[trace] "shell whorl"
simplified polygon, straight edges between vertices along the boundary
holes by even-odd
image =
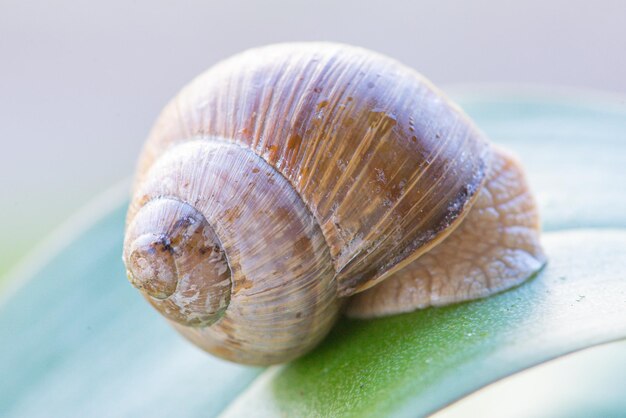
[[[435,245],[460,223],[484,181],[490,146],[466,116],[419,74],[387,58],[359,48],[330,44],[284,44],[247,51],[221,63],[194,80],[165,108],[153,129],[140,160],[134,195],[128,214],[128,231],[143,218],[155,223],[148,211],[161,198],[182,206],[173,211],[194,213],[213,249],[209,267],[214,270],[226,260],[228,280],[214,272],[205,278],[216,292],[205,291],[204,303],[212,306],[205,319],[191,323],[188,318],[201,312],[186,317],[166,315],[183,334],[206,350],[238,362],[260,364],[282,362],[304,353],[325,335],[338,315],[340,298],[373,286]],[[146,261],[154,251],[164,255],[144,272],[130,274],[132,282],[143,290],[150,302],[162,311],[163,304],[176,296],[182,278],[173,279],[179,248],[168,246],[165,231],[175,231],[171,222],[158,221],[153,230],[141,230],[128,239],[124,262],[132,267],[132,254]],[[229,293],[223,283],[231,284]]]
[[[156,220],[154,206],[170,205],[170,212],[201,214],[200,226],[206,220],[214,246],[213,253],[202,255],[197,248],[186,247],[187,251],[178,256],[176,245],[173,250],[176,257],[196,257],[208,263],[203,285],[196,282],[185,295],[177,291],[163,300],[145,294],[152,304],[167,317],[180,332],[206,350],[240,363],[265,364],[280,362],[296,357],[313,347],[329,330],[338,314],[337,288],[329,252],[319,227],[299,196],[276,170],[249,150],[217,138],[207,138],[176,145],[156,162],[135,194],[135,204],[130,206],[127,239],[130,244],[135,236],[163,236],[162,230],[175,230],[181,216],[162,215]],[[180,309],[177,318],[164,312],[168,302],[179,303],[187,300],[200,300],[209,305],[219,305],[219,319],[213,324],[196,322],[197,313],[190,309]],[[132,255],[133,245],[128,245],[125,260],[130,272],[133,265]],[[204,297],[207,288],[219,287],[222,293],[213,292]],[[167,261],[172,257],[167,250],[158,255]],[[217,255],[223,255],[228,264],[226,268]],[[223,267],[218,273],[216,266]]]

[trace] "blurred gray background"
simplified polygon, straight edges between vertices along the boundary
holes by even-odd
[[[190,79],[220,59],[250,47],[280,41],[313,40],[339,41],[368,47],[401,60],[444,87],[460,83],[506,83],[580,87],[626,94],[626,0],[535,0],[513,1],[496,0],[354,1],[179,1],[117,0],[84,2],[63,0],[0,0],[0,152],[2,211],[0,219],[0,276],[26,251],[85,202],[131,174],[142,143],[156,115],[169,98]]]

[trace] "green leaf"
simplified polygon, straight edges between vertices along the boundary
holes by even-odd
[[[551,263],[537,278],[515,290],[475,302],[370,321],[343,321],[315,352],[289,365],[271,369],[251,386],[228,410],[226,416],[333,416],[378,417],[396,413],[403,416],[420,416],[432,412],[479,387],[519,370],[577,349],[626,336],[626,232],[582,230],[546,234],[545,245]]]
[[[549,230],[582,227],[626,227],[626,106],[626,99],[578,94],[565,95],[560,98],[520,92],[500,92],[496,90],[489,94],[466,94],[457,98],[460,105],[488,135],[491,140],[514,151],[523,163],[532,187],[539,201],[544,229]]]
[[[291,415],[318,416],[378,416],[389,414],[416,416],[435,410],[499,378],[575,350],[626,337],[626,279],[626,229],[626,195],[622,190],[626,164],[626,109],[599,104],[576,104],[576,100],[541,100],[530,97],[493,95],[480,97],[465,96],[461,103],[493,140],[517,151],[528,170],[530,181],[539,198],[546,228],[551,231],[582,227],[602,228],[547,233],[544,238],[551,264],[533,280],[513,290],[484,300],[372,321],[342,321],[318,350],[291,364],[264,370],[227,363],[200,352],[173,332],[126,281],[121,256],[125,201],[112,199],[115,207],[91,222],[81,221],[82,227],[48,243],[48,255],[31,258],[27,271],[15,275],[12,288],[3,291],[0,309],[0,417],[75,416],[215,416],[222,412],[229,416],[271,414],[278,411]]]
[[[32,417],[191,416],[214,416],[259,373],[260,369],[240,366],[216,359],[201,352],[178,336],[139,296],[127,282],[121,258],[122,238],[126,205],[125,199],[117,199],[116,208],[100,218],[47,261],[18,289],[5,294],[0,307],[0,395],[0,416]]]
[[[616,342],[602,345],[571,354],[511,376],[485,388],[436,414],[435,418],[464,418],[470,416],[479,416],[483,418],[499,418],[503,416],[510,418],[541,417],[585,418],[590,416],[607,417],[622,417],[626,408],[626,396],[624,396],[624,377],[626,373],[626,339]]]

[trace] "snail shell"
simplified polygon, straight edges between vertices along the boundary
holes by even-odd
[[[490,176],[499,178],[491,163],[503,160],[461,110],[417,73],[386,57],[359,48],[332,44],[284,44],[250,50],[220,63],[187,85],[163,110],[143,150],[128,215],[123,257],[131,283],[186,337],[207,351],[236,362],[252,364],[280,363],[298,357],[318,344],[338,317],[343,300],[392,276],[392,281],[416,279],[415,263],[461,225]],[[457,300],[483,296],[523,280],[543,264],[533,203],[523,214],[532,232],[532,262],[512,266],[514,280],[503,280],[504,286],[484,286],[487,292],[464,291]],[[348,307],[354,316],[369,316],[409,310],[410,301],[395,310],[382,307],[396,304],[387,287],[375,305],[366,295]],[[522,178],[512,181],[526,190]],[[453,294],[444,303],[456,301]],[[413,304],[424,305],[423,298]]]

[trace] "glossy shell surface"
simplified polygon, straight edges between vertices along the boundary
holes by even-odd
[[[184,141],[218,137],[250,149],[284,176],[295,189],[320,225],[332,256],[341,295],[349,295],[372,285],[424,252],[464,215],[464,209],[484,180],[489,151],[486,141],[463,112],[422,76],[393,60],[360,48],[331,44],[281,44],[248,51],[222,62],[194,80],[164,110],[151,134],[140,163],[140,171],[144,172],[168,149]]]

